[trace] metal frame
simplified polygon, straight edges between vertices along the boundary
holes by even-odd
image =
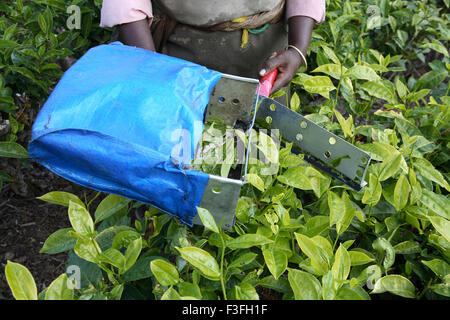
[[[211,92],[205,118],[210,119],[216,118],[221,120],[226,124],[230,126],[235,127],[237,121],[239,120],[246,124],[249,128],[253,127],[256,114],[256,106],[258,101],[259,91],[259,81],[255,79],[240,77],[232,75],[224,74]],[[204,192],[200,206],[210,211],[217,223],[220,223],[223,229],[228,230],[232,229],[235,221],[235,213],[242,185],[245,183],[248,157],[248,147],[247,149],[244,167],[244,177],[239,180],[220,177],[221,176],[209,175],[209,180]],[[193,220],[193,224],[202,224],[200,219],[197,214]],[[249,137],[249,144],[251,140]]]
[[[369,154],[316,124],[312,121],[272,99],[259,96],[259,80],[240,77],[224,74],[210,94],[210,98],[206,113],[206,119],[218,118],[228,125],[235,127],[238,120],[243,122],[249,129],[253,128],[256,118],[263,118],[271,128],[279,130],[284,139],[293,143],[305,152],[305,159],[335,177],[339,179],[356,190],[361,189],[366,183],[364,179],[370,163],[371,158]],[[200,206],[209,210],[217,222],[221,224],[223,229],[229,230],[233,227],[235,219],[235,212],[242,186],[245,182],[248,162],[249,148],[247,148],[245,160],[243,179],[237,180],[210,175]],[[193,224],[202,224],[198,214],[193,220]],[[258,99],[262,100],[258,107]],[[249,147],[251,142],[251,135],[249,141]]]

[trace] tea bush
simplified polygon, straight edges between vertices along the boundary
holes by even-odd
[[[32,275],[25,267],[10,261],[5,270],[9,284],[16,299],[293,299],[357,300],[403,298],[420,299],[447,299],[450,295],[450,245],[449,154],[450,87],[448,83],[450,68],[448,49],[449,34],[449,1],[337,1],[328,2],[327,22],[315,28],[309,55],[310,72],[300,69],[290,86],[290,108],[368,152],[373,159],[366,177],[367,186],[357,192],[306,163],[301,155],[292,152],[292,143],[284,142],[275,152],[279,159],[277,175],[262,175],[263,163],[257,162],[249,165],[247,182],[243,189],[236,211],[236,223],[232,231],[224,231],[207,210],[197,208],[204,226],[187,227],[156,209],[150,207],[140,219],[131,219],[132,212],[142,204],[114,195],[106,195],[94,211],[91,207],[93,199],[84,202],[71,193],[52,192],[42,196],[41,200],[68,207],[71,228],[61,229],[49,236],[41,251],[49,255],[69,251],[67,266],[77,266],[79,278],[73,276],[73,269],[55,279],[48,288],[38,294]],[[201,167],[225,176],[231,167]],[[30,69],[37,82],[36,70]],[[50,5],[54,1],[41,1]]]

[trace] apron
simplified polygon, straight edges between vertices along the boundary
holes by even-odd
[[[248,43],[241,48],[243,30],[227,31],[214,31],[210,30],[212,26],[244,16],[253,15],[262,12],[271,10],[282,2],[279,0],[186,0],[182,1],[176,0],[153,0],[153,9],[155,18],[166,15],[177,22],[171,25],[170,33],[159,51],[165,54],[193,62],[220,72],[244,77],[259,78],[258,74],[264,62],[272,53],[285,48],[288,43],[287,25],[283,15],[279,22],[271,24],[262,32],[257,34],[248,33]],[[155,38],[162,35],[158,27],[153,33]]]

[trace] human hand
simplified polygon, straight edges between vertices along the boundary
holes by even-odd
[[[278,69],[278,75],[276,79],[272,88],[271,93],[273,93],[279,90],[290,82],[295,75],[298,69],[303,63],[303,61],[298,52],[293,49],[285,50],[273,53],[265,62],[260,72],[260,76],[262,77],[266,75],[275,69]]]

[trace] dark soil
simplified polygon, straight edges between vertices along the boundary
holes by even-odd
[[[13,298],[5,277],[5,267],[8,260],[21,264],[28,268],[34,277],[39,293],[61,274],[65,272],[66,253],[52,255],[44,254],[39,252],[48,236],[59,229],[70,227],[66,207],[50,204],[35,198],[51,191],[65,191],[73,193],[83,199],[83,190],[87,193],[86,197],[91,198],[91,192],[59,177],[37,163],[31,160],[22,161],[15,159],[0,158],[0,170],[4,170],[14,178],[13,182],[4,184],[0,194],[0,300]]]

